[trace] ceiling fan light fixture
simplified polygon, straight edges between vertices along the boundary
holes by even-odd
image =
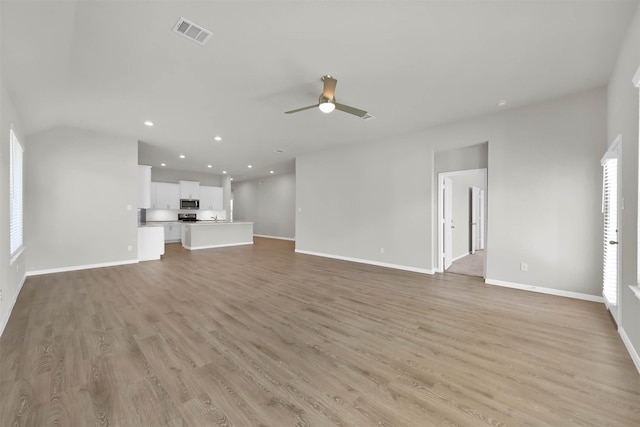
[[[335,104],[332,102],[328,100],[327,101],[320,103],[318,107],[323,113],[328,113],[332,112],[335,108]]]

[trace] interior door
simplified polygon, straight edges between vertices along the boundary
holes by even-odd
[[[480,209],[479,202],[480,188],[473,186],[471,189],[471,217],[470,230],[471,250],[471,254],[475,254],[475,252],[479,247],[479,237]]]
[[[485,235],[486,225],[485,220],[486,222],[485,190],[480,190],[479,199],[479,220],[480,218],[479,227],[479,245],[478,250],[485,250]]]
[[[471,187],[471,222],[470,227],[471,253],[473,254],[478,250],[484,250],[484,190],[474,186],[475,187]]]
[[[453,199],[453,183],[451,178],[443,177],[443,193],[442,197],[443,203],[443,219],[442,223],[444,270],[448,269],[452,265],[453,249]]]

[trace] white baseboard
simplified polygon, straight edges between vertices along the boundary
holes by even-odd
[[[486,284],[499,286],[534,292],[554,295],[559,296],[591,301],[595,302],[604,303],[604,298],[601,296],[597,296],[588,294],[566,291],[532,285],[528,285],[486,278],[485,281]]]
[[[625,331],[622,327],[619,327],[618,331],[633,361],[638,372],[640,373],[640,356],[634,347]]]
[[[297,253],[316,256],[335,259],[372,265],[419,273],[426,274],[434,274],[434,271],[431,269],[424,269],[394,264],[386,263],[363,259],[320,253],[315,252],[296,249],[295,252]]]
[[[26,276],[34,276],[38,275],[55,273],[90,269],[133,264],[140,262],[136,259],[132,260],[126,260],[104,263],[92,264],[76,266],[63,267],[59,268],[47,269],[39,270],[27,271]]]
[[[282,237],[276,236],[264,235],[254,234],[254,237],[268,238],[273,239],[285,240],[290,241],[295,241],[295,238]]]
[[[189,246],[183,245],[184,248],[190,250],[195,250],[206,249],[217,248],[228,247],[246,245],[253,245],[253,241],[249,241],[251,242],[244,242],[229,244],[214,245],[200,246]]]
[[[0,321],[0,337],[1,337],[7,325],[11,315],[12,311],[15,306],[17,299],[26,280],[27,275],[24,275],[18,287],[13,299],[9,305],[9,309],[7,311],[5,315]]]

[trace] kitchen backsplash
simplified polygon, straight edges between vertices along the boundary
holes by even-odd
[[[146,221],[177,221],[178,215],[180,213],[196,213],[199,220],[211,220],[215,217],[219,220],[226,220],[226,210],[168,210],[150,209],[146,209]]]

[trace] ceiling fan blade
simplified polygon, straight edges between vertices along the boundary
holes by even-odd
[[[361,117],[365,116],[368,112],[352,107],[343,104],[335,103],[335,108],[338,110]]]
[[[289,111],[285,112],[285,114],[290,114],[299,112],[310,109],[315,108],[316,108],[320,105],[319,104],[315,104],[315,105],[305,107]]]
[[[327,99],[332,100],[334,99],[334,95],[336,86],[337,84],[337,80],[329,75],[327,75],[322,78],[324,82],[324,88],[322,96]]]

